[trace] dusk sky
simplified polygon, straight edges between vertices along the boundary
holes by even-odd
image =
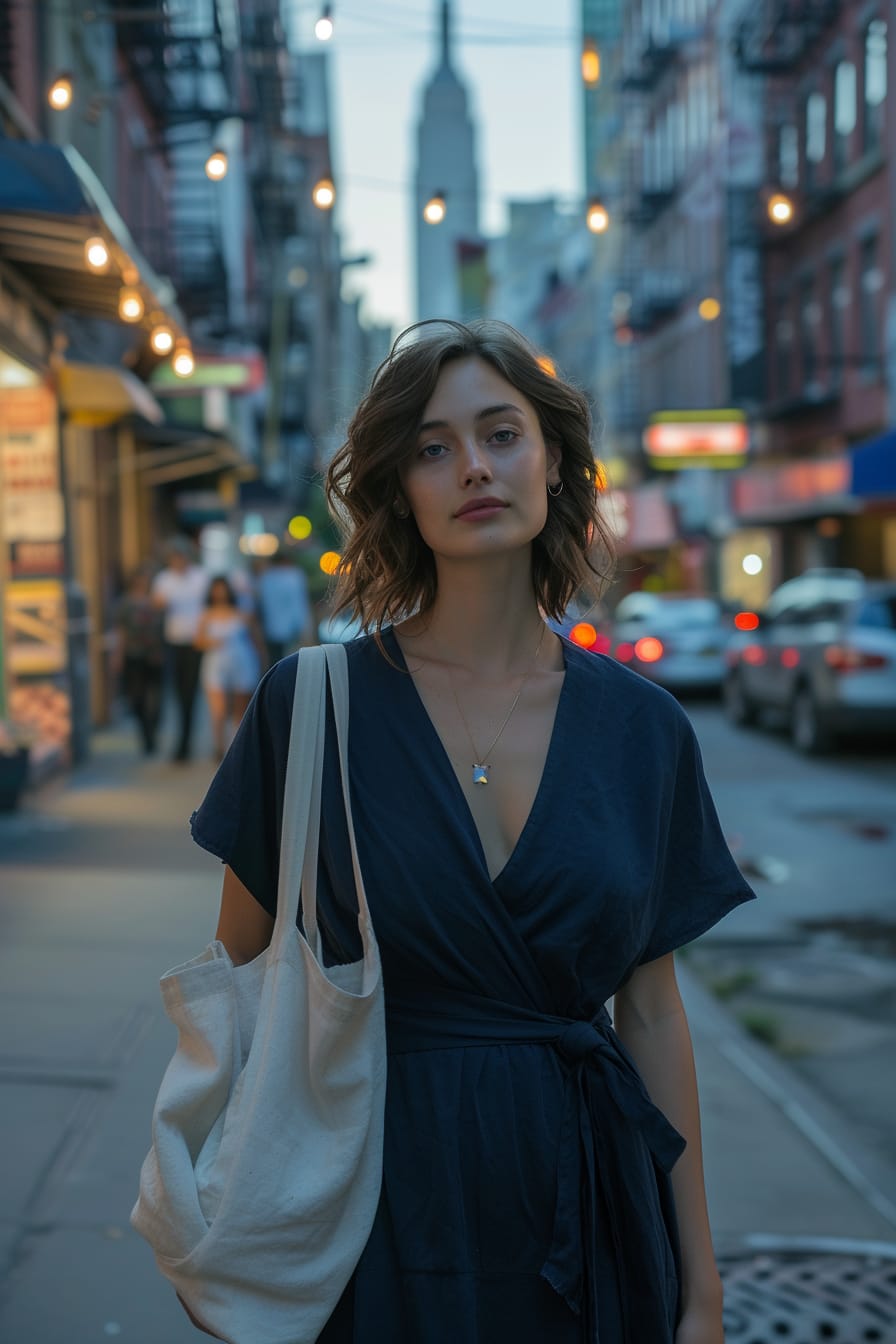
[[[345,254],[372,253],[372,265],[347,272],[347,285],[364,293],[367,317],[401,326],[413,320],[411,215],[415,133],[422,90],[436,63],[439,0],[402,0],[373,5],[357,0],[345,6],[336,0],[331,9],[336,27],[330,44],[332,110],[338,193],[338,219]],[[454,4],[455,64],[468,89],[477,126],[482,226],[487,236],[503,231],[506,199],[556,195],[568,200],[581,194],[581,132],[579,122],[579,67],[578,6],[570,0],[557,0],[549,6],[534,0],[465,0]],[[318,46],[312,30],[323,6],[301,2],[296,9],[303,46]]]

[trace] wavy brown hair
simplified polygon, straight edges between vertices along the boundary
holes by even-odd
[[[324,484],[330,509],[345,536],[337,577],[337,610],[350,609],[368,631],[430,609],[438,590],[435,561],[412,516],[398,517],[393,506],[402,495],[400,471],[413,452],[422,415],[446,363],[478,356],[528,399],[536,411],[545,442],[560,446],[563,493],[550,499],[546,526],[532,542],[532,586],[540,607],[548,617],[558,618],[583,586],[598,596],[613,575],[614,547],[611,531],[600,513],[589,403],[582,392],[548,370],[554,369],[521,334],[504,322],[480,320],[467,324],[441,319],[417,323],[402,333],[375,374],[347,429],[347,438],[330,463]]]

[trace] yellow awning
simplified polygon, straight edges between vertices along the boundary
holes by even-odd
[[[74,423],[94,427],[106,426],[134,413],[155,425],[164,421],[163,410],[149,389],[134,375],[128,371],[114,366],[65,363],[57,370],[57,390],[61,406]]]

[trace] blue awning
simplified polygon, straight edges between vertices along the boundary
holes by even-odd
[[[879,496],[896,496],[896,428],[882,435],[857,446],[852,451],[852,481],[851,492],[853,496],[864,498]]]
[[[147,306],[165,312],[178,330],[186,326],[170,279],[157,275],[139,249],[96,173],[73,147],[0,137],[0,261],[11,264],[39,294],[57,308],[117,322],[121,281],[125,268],[136,271],[147,298]],[[84,244],[93,234],[102,237],[115,255],[115,263],[102,274],[92,273],[84,263]]]
[[[95,209],[85,193],[81,183],[62,150],[55,145],[0,138],[0,212],[55,214],[76,217],[95,213]]]

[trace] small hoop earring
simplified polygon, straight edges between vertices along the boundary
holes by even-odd
[[[548,485],[547,488],[549,494],[553,497],[557,497],[563,492],[564,484],[561,479],[556,486]]]

